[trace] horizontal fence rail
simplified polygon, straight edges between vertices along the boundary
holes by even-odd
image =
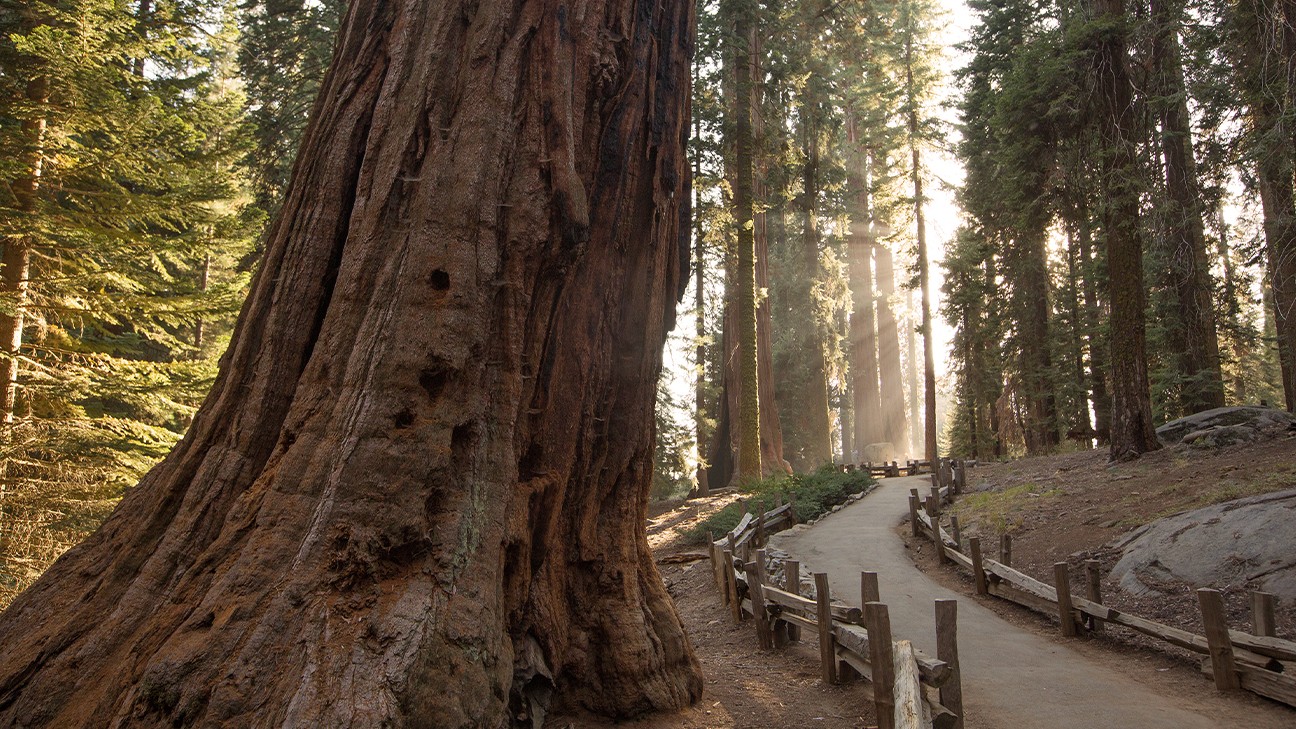
[[[936,600],[935,609],[938,655],[935,659],[916,649],[909,640],[893,640],[887,604],[881,602],[876,573],[861,572],[861,608],[850,607],[832,599],[826,573],[812,574],[813,594],[803,588],[799,561],[774,559],[764,548],[768,535],[789,528],[796,523],[794,502],[757,515],[745,513],[737,526],[718,540],[711,538],[709,552],[715,580],[735,622],[753,621],[760,648],[780,648],[800,639],[804,630],[818,645],[823,682],[833,684],[858,680],[875,705],[879,727],[902,729],[963,729],[961,680],[957,654],[957,601]]]
[[[931,540],[939,563],[953,563],[972,574],[977,594],[1004,599],[1057,618],[1062,636],[1071,637],[1101,631],[1104,624],[1118,625],[1204,656],[1200,670],[1222,691],[1243,689],[1296,708],[1296,642],[1280,639],[1274,635],[1274,597],[1269,593],[1251,592],[1254,634],[1228,628],[1221,592],[1206,587],[1196,590],[1204,624],[1204,636],[1102,605],[1100,564],[1095,560],[1086,560],[1081,594],[1073,593],[1066,561],[1054,564],[1054,584],[1050,585],[1013,568],[1011,535],[1000,536],[998,561],[984,555],[979,537],[963,540],[956,517],[950,517],[950,531],[942,527],[940,507],[959,491],[957,479],[947,482],[934,478],[931,493],[921,497],[917,489],[910,489],[909,516],[913,536]]]

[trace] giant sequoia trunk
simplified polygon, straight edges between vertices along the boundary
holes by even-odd
[[[59,726],[345,726],[503,727],[538,713],[551,695],[617,717],[686,704],[701,693],[700,673],[646,546],[643,522],[651,466],[654,385],[688,254],[682,237],[691,3],[439,3],[357,0],[352,4],[268,250],[213,390],[181,444],[130,493],[98,532],[65,555],[0,618],[0,724]]]
[[[1152,424],[1146,355],[1145,306],[1142,261],[1142,238],[1139,207],[1138,174],[1134,144],[1130,78],[1126,67],[1125,16],[1124,0],[1092,0],[1095,17],[1102,20],[1093,40],[1094,62],[1103,143],[1102,158],[1103,183],[1108,196],[1103,223],[1110,285],[1112,405],[1110,427],[1110,453],[1112,460],[1128,460],[1161,447]]]
[[[1224,391],[1215,313],[1211,295],[1211,283],[1201,200],[1198,184],[1178,32],[1182,11],[1177,0],[1153,0],[1151,7],[1155,28],[1152,46],[1161,126],[1161,143],[1166,179],[1166,243],[1170,252],[1168,274],[1178,317],[1167,323],[1177,372],[1182,383],[1180,402],[1186,414],[1224,406]]]

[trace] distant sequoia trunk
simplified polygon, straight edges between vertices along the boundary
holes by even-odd
[[[692,19],[691,2],[441,3],[353,1],[264,260],[213,391],[181,444],[131,492],[99,531],[63,557],[0,618],[0,726],[165,726],[534,727],[552,700],[617,718],[687,704],[701,695],[701,674],[648,551],[643,524],[652,459],[654,386],[688,260],[686,147]]]

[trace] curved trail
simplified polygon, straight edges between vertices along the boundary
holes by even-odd
[[[785,550],[813,571],[828,572],[834,597],[859,607],[859,573],[865,569],[879,574],[881,600],[889,605],[894,637],[911,640],[928,655],[935,656],[933,600],[958,598],[958,637],[967,727],[979,729],[1009,729],[1047,726],[1053,729],[1214,729],[1221,724],[1185,707],[1192,698],[1167,695],[1124,671],[1116,671],[1074,649],[1007,622],[970,597],[947,590],[923,574],[912,563],[894,529],[908,513],[907,497],[910,488],[929,488],[928,476],[886,479],[867,497],[807,528],[802,527],[770,537],[772,546]],[[1202,693],[1214,691],[1208,681],[1202,680]],[[1240,726],[1247,723],[1242,715],[1234,715]]]

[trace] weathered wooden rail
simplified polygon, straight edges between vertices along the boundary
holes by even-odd
[[[975,460],[938,459],[936,469],[932,469],[931,460],[908,460],[902,467],[898,461],[877,463],[869,462],[854,464],[840,464],[839,468],[844,472],[867,471],[871,476],[881,478],[932,474],[943,483],[957,483],[961,486],[966,484],[966,469],[978,465]]]
[[[710,540],[710,556],[715,579],[735,622],[753,621],[761,649],[779,648],[799,639],[803,631],[817,638],[824,683],[841,683],[859,680],[875,706],[879,727],[902,729],[962,729],[962,693],[957,651],[957,601],[936,600],[935,610],[938,657],[932,658],[915,649],[908,640],[893,640],[887,604],[881,602],[876,573],[861,573],[861,610],[832,600],[826,573],[813,573],[813,597],[803,593],[799,562],[774,560],[763,549],[768,535],[795,525],[795,503],[790,503],[754,516],[748,511],[737,526],[719,540]],[[782,576],[781,584],[771,577],[772,572]]]
[[[932,540],[939,563],[951,562],[972,573],[977,593],[1004,599],[1057,618],[1062,636],[1071,637],[1101,631],[1104,624],[1119,625],[1204,656],[1201,669],[1221,691],[1244,689],[1296,708],[1296,642],[1276,638],[1274,628],[1274,596],[1261,592],[1251,592],[1254,632],[1250,634],[1228,628],[1221,592],[1206,587],[1197,591],[1206,636],[1199,635],[1102,605],[1100,563],[1094,559],[1085,561],[1083,595],[1073,593],[1066,561],[1054,564],[1054,583],[1050,585],[1012,568],[1012,539],[1007,533],[999,538],[999,560],[987,557],[977,536],[963,541],[957,518],[951,515],[949,532],[942,526],[940,506],[952,496],[954,485],[933,486],[931,493],[921,498],[917,489],[910,489],[910,520],[913,536]]]

